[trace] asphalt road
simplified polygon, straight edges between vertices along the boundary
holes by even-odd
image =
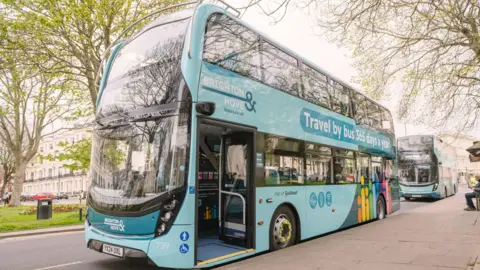
[[[56,269],[77,270],[94,269],[113,269],[117,270],[128,269],[159,269],[154,267],[134,262],[127,261],[99,253],[86,248],[85,245],[83,232],[69,233],[35,236],[0,240],[0,270],[39,270]],[[401,209],[396,215],[410,211],[414,209],[435,202],[426,200],[406,201],[402,200]]]

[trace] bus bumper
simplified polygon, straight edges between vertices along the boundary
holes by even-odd
[[[441,198],[441,194],[440,193],[432,192],[430,193],[424,193],[420,194],[410,193],[401,193],[401,196],[405,198],[428,198],[439,199]]]
[[[194,227],[190,225],[173,225],[168,233],[162,236],[154,238],[153,236],[122,236],[109,234],[101,231],[85,222],[85,239],[87,247],[98,252],[104,253],[106,256],[110,255],[115,256],[104,252],[103,245],[105,244],[121,248],[123,251],[123,256],[117,256],[119,258],[131,258],[143,260],[159,267],[182,269],[192,269],[194,266],[194,243],[193,230]],[[180,237],[181,233],[187,231],[191,237],[186,241],[181,241]]]

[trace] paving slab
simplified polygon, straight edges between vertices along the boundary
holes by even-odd
[[[296,270],[305,269],[363,269],[367,270],[382,269],[434,270],[463,269],[480,269],[480,261],[476,262],[480,251],[480,211],[466,212],[464,193],[469,191],[466,187],[460,187],[458,195],[434,202],[427,202],[422,206],[409,211],[395,214],[382,221],[373,222],[302,243],[293,247],[259,256],[222,267],[219,269],[292,269]]]

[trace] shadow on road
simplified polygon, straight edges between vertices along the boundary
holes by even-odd
[[[112,258],[113,259],[108,259],[90,262],[89,263],[88,265],[89,269],[114,269],[116,270],[131,269],[154,270],[152,269],[159,270],[166,270],[166,268],[159,268],[155,266],[149,265],[143,261],[137,261],[128,259],[128,260]]]
[[[402,203],[407,202],[418,202],[429,203],[433,203],[438,201],[438,199],[428,198],[412,198],[408,200],[404,199],[401,200]]]

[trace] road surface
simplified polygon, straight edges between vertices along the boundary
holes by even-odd
[[[0,240],[0,270],[34,270],[61,269],[72,270],[77,269],[82,270],[89,269],[114,269],[118,270],[127,269],[159,269],[157,268],[143,265],[133,262],[129,262],[93,251],[85,247],[83,232],[76,232],[72,233],[68,233],[38,236]],[[421,207],[427,206],[436,203],[428,201],[402,201],[402,210],[394,215],[399,215]],[[320,238],[312,241],[322,240]],[[390,229],[395,230],[394,226]]]

